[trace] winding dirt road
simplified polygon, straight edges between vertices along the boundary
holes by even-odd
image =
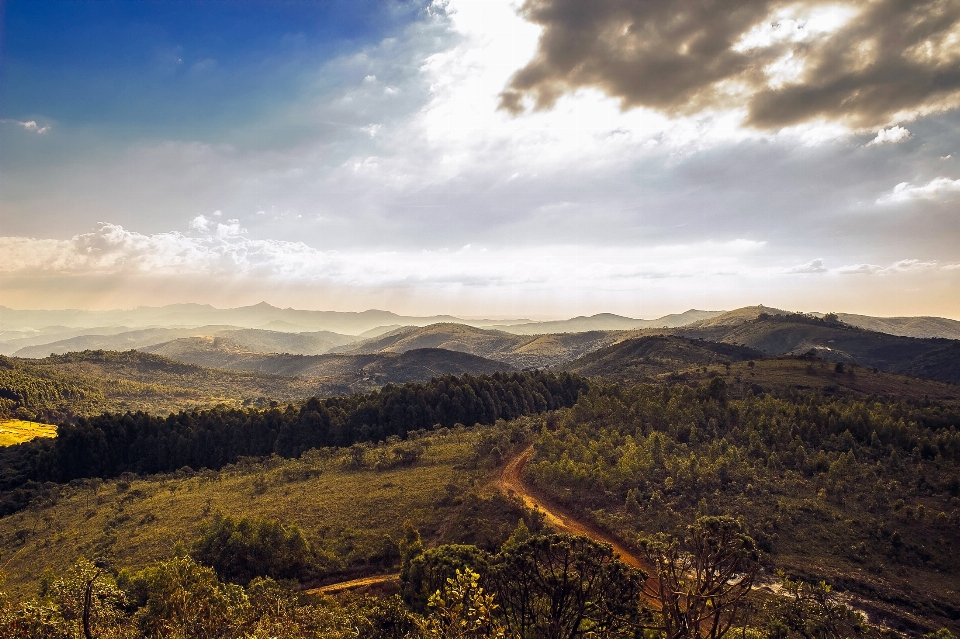
[[[601,529],[577,520],[534,493],[522,482],[522,473],[526,464],[535,453],[532,445],[510,460],[501,473],[496,485],[506,494],[513,494],[520,498],[528,508],[537,509],[544,514],[546,522],[561,531],[585,537],[611,545],[621,561],[630,566],[644,571],[649,574],[653,572],[648,564],[643,561],[619,541]]]

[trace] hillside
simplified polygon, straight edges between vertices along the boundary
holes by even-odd
[[[179,338],[217,334],[232,327],[221,325],[213,325],[194,328],[153,328],[123,331],[118,333],[92,334],[87,333],[68,338],[21,347],[12,354],[17,357],[28,358],[43,358],[53,354],[60,354],[93,350],[125,351]]]
[[[5,414],[39,418],[52,424],[69,415],[91,415],[107,410],[126,410],[159,413],[220,403],[239,405],[244,402],[266,401],[266,399],[294,400],[313,395],[317,389],[316,385],[304,379],[243,371],[227,371],[200,367],[137,351],[118,352],[86,351],[53,356],[38,360],[0,357],[0,408]]]
[[[837,313],[838,317],[843,323],[865,329],[900,336],[923,338],[937,338],[960,339],[960,321],[950,319],[935,317],[879,317],[842,313]]]
[[[960,367],[956,363],[960,357],[960,341],[937,338],[915,338],[890,335],[849,326],[837,321],[796,314],[758,312],[757,307],[753,307],[670,331],[673,335],[741,345],[761,351],[766,356],[809,354],[832,361],[847,362],[897,373],[916,375],[947,382],[960,383]]]
[[[353,354],[366,353],[400,352],[420,348],[440,348],[468,353],[507,363],[518,368],[541,368],[560,364],[632,336],[628,331],[593,331],[581,333],[559,333],[543,335],[515,335],[502,331],[475,328],[461,324],[441,323],[421,328],[413,327],[404,327],[380,336],[337,349],[334,351]]]
[[[295,333],[260,329],[239,329],[227,326],[205,326],[196,328],[156,328],[100,335],[88,334],[60,340],[23,347],[15,352],[15,356],[37,358],[49,355],[88,350],[110,350],[119,351],[144,348],[178,339],[223,337],[245,350],[272,353],[288,353],[312,355],[325,353],[336,347],[352,343],[356,338],[328,331],[302,332]]]
[[[660,374],[684,370],[691,367],[759,359],[763,354],[755,349],[729,344],[703,341],[670,336],[648,336],[628,340],[597,350],[557,368],[589,377],[597,377],[621,380],[638,380]]]
[[[229,337],[211,338],[186,338],[146,348],[141,350],[180,361],[207,367],[251,371],[312,379],[320,394],[369,390],[387,383],[401,383],[409,381],[426,381],[433,377],[449,374],[480,374],[514,369],[511,365],[467,353],[437,348],[417,348],[401,352],[388,351],[379,353],[308,355],[266,353],[249,351]]]

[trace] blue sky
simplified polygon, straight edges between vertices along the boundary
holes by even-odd
[[[373,0],[296,2],[139,2],[71,2],[15,0],[6,2],[3,106],[8,117],[49,118],[72,127],[88,127],[118,135],[226,138],[232,128],[255,125],[277,104],[296,99],[319,63],[381,41],[418,17],[423,3]]]
[[[960,316],[960,77],[960,16],[922,0],[906,10],[898,3],[738,1],[734,19],[697,4],[487,0],[275,2],[8,2],[3,7],[3,54],[0,71],[0,295],[9,306],[105,308],[187,301],[234,305],[265,301],[284,306],[348,310],[376,307],[410,313],[551,317],[608,311],[650,318],[692,307],[718,309],[760,303],[798,310]]]

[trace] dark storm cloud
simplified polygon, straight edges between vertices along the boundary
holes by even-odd
[[[784,38],[750,48],[742,46],[743,35],[775,18],[777,10],[799,6],[798,13],[829,3],[798,3],[772,0],[527,0],[520,11],[526,19],[544,27],[536,56],[514,76],[501,96],[501,108],[518,114],[524,107],[524,96],[532,97],[535,109],[549,109],[561,95],[583,87],[596,87],[621,100],[624,108],[645,106],[671,114],[691,114],[710,107],[748,106],[748,124],[762,128],[776,128],[818,119],[840,121],[855,127],[877,126],[926,111],[957,106],[960,87],[960,3],[955,0],[883,0],[845,4],[859,13],[835,32],[794,40]],[[800,77],[778,86],[772,82],[764,68],[791,52],[805,63]],[[728,91],[732,83],[746,87],[745,96]]]

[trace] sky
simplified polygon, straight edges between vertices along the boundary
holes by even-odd
[[[5,0],[0,9],[0,304],[16,308],[124,308],[180,302],[235,306],[264,302],[296,308],[546,319],[604,312],[649,318],[693,308],[716,310],[758,304],[800,311],[960,317],[960,4],[954,1],[600,0],[434,0],[109,1]]]

